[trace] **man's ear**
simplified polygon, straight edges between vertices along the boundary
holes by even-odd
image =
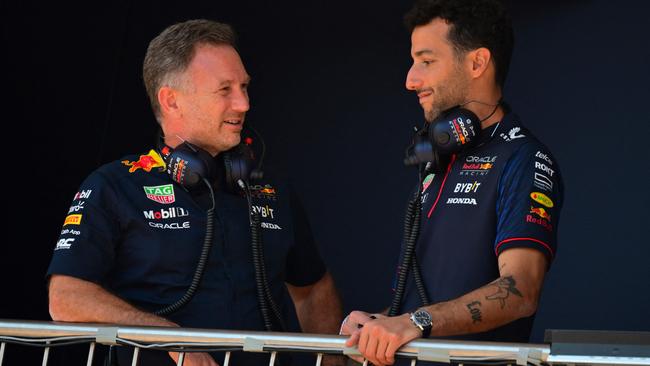
[[[470,73],[473,78],[478,78],[482,76],[488,68],[490,64],[491,58],[491,52],[486,48],[482,47],[475,50],[468,52],[468,57],[471,64],[471,68]]]
[[[159,89],[157,96],[158,102],[160,106],[161,114],[169,116],[175,116],[181,113],[177,99],[178,95],[178,91],[171,87],[167,86],[164,86]]]

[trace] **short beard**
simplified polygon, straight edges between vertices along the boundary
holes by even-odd
[[[446,80],[440,84],[444,88],[437,88],[434,92],[434,96],[438,95],[439,99],[436,103],[435,99],[431,104],[429,110],[424,109],[424,114],[425,120],[429,123],[431,123],[438,118],[441,113],[449,109],[460,105],[466,102],[466,96],[470,85],[469,77],[464,73],[460,67],[460,64],[457,64],[452,75]]]

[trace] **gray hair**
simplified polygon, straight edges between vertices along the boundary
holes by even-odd
[[[179,87],[183,81],[179,78],[187,68],[194,57],[197,45],[207,44],[212,45],[228,45],[235,48],[235,34],[232,28],[226,24],[204,19],[197,19],[175,24],[167,28],[150,42],[143,62],[143,77],[146,90],[155,116],[159,120],[161,111],[157,96],[159,89],[164,86],[170,86]]]

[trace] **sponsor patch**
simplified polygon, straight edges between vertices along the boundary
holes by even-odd
[[[65,235],[69,234],[78,236],[79,234],[80,236],[81,232],[77,230],[71,229],[63,229],[60,234],[61,235]]]
[[[189,216],[189,212],[185,209],[180,207],[171,207],[166,209],[154,210],[143,211],[144,216],[146,219],[155,220],[167,219],[181,217]]]
[[[74,197],[73,200],[75,201],[81,199],[88,199],[90,196],[92,192],[92,190],[82,190],[78,192],[77,192]]]
[[[59,240],[58,241],[54,250],[69,249],[74,241],[76,239],[72,238],[63,238]]]
[[[149,226],[154,228],[161,229],[169,229],[173,230],[184,229],[189,229],[190,227],[190,221],[180,222],[169,223],[151,222],[152,221],[148,222]]]
[[[473,205],[477,205],[477,202],[475,198],[468,198],[450,197],[452,198],[448,198],[446,204],[454,204]]]
[[[427,201],[429,194],[430,193],[426,193],[421,196],[421,204],[424,205]],[[423,209],[424,209],[424,207],[420,208]]]
[[[553,165],[553,163],[551,159],[545,154],[540,151],[537,151],[535,155],[535,157],[543,160],[549,164],[549,165]]]
[[[553,181],[549,178],[543,174],[536,172],[535,171],[534,180],[534,185],[539,188],[543,190],[550,191],[552,191],[553,187]]]
[[[436,175],[432,173],[427,175],[422,183],[422,191],[425,192],[432,182],[435,176]]]
[[[68,214],[75,212],[79,212],[79,211],[83,210],[85,201],[81,201],[76,205],[71,206],[69,209]]]
[[[510,130],[507,135],[504,132],[499,135],[506,141],[511,141],[516,139],[525,137],[525,135],[524,134],[520,134],[521,128],[519,127],[515,127]]]
[[[64,225],[62,226],[71,225],[80,225],[82,217],[82,215],[80,214],[71,214],[73,215],[69,215],[65,218]]]
[[[261,222],[260,227],[266,229],[279,230],[283,230],[282,229],[279,225],[273,223]]]
[[[535,168],[544,172],[548,174],[552,177],[555,171],[543,163],[536,161],[535,164]]]
[[[137,161],[131,161],[125,160],[121,163],[129,167],[129,173],[133,173],[139,169],[141,169],[146,172],[151,172],[152,169],[158,167],[160,172],[165,170],[165,164],[163,160],[160,156],[156,151],[152,149],[149,153],[145,155],[141,155]]]
[[[143,186],[143,188],[148,199],[149,199],[162,204],[170,204],[175,202],[174,188],[172,184],[166,184],[168,185],[152,186]]]
[[[454,193],[476,193],[479,187],[482,183],[480,183],[476,181],[472,182],[474,183],[457,183],[454,189]]]
[[[547,196],[544,194],[540,192],[533,192],[529,195],[533,200],[551,209],[554,205],[553,201]]]
[[[528,214],[525,219],[527,223],[532,223],[541,226],[546,230],[548,231],[552,231],[553,229],[552,224],[550,224],[547,220],[535,217],[529,214]]]
[[[274,219],[274,209],[272,208],[267,205],[263,206],[253,205],[251,210],[255,213],[259,213],[260,214],[262,218],[270,218]]]

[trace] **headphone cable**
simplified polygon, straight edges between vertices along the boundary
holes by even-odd
[[[214,192],[211,184],[206,178],[202,178],[209,190],[212,205],[210,209],[207,210],[207,215],[206,232],[204,238],[204,242],[196,269],[190,285],[183,296],[174,303],[154,312],[155,315],[167,315],[177,311],[188,303],[193,297],[201,281],[205,268],[210,250],[212,246],[214,225],[214,217],[215,201]]]

